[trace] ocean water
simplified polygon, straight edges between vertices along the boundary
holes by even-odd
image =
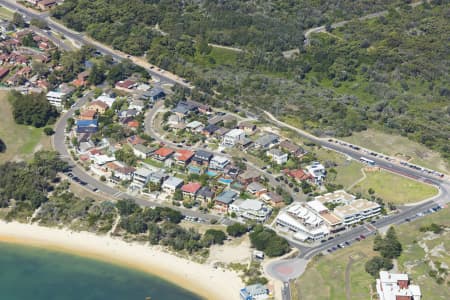
[[[86,258],[39,248],[0,243],[0,300],[125,300],[144,300],[147,296],[154,300],[197,300],[201,298],[160,278],[130,269]]]

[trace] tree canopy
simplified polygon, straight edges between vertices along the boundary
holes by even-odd
[[[46,98],[45,94],[43,93],[36,95],[34,94],[24,95],[19,92],[15,91],[11,91],[9,95],[9,100],[12,105],[13,109],[13,115],[14,119],[17,124],[31,125],[35,127],[43,127],[47,125],[55,122],[59,114],[56,109],[56,108],[51,105]]]

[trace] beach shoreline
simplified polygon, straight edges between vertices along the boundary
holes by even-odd
[[[87,232],[77,232],[66,229],[60,229],[20,223],[0,221],[0,242],[37,247],[85,257],[133,269],[161,278],[206,299],[239,299],[239,290],[243,285],[237,274],[229,270],[217,269],[210,265],[196,263],[163,251],[156,246],[149,246],[133,242],[126,242],[119,239]]]

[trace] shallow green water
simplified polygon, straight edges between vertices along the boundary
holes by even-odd
[[[95,300],[99,299],[116,300],[143,300],[149,296],[154,300],[160,299],[169,300],[177,300],[181,299],[194,300],[200,299],[199,297],[155,276],[150,276],[144,273],[94,260],[52,251],[44,250],[40,248],[18,246],[4,243],[0,243],[0,299],[9,300]]]

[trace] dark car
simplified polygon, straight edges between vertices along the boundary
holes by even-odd
[[[363,239],[367,238],[363,235],[360,235],[361,240],[362,239]]]

